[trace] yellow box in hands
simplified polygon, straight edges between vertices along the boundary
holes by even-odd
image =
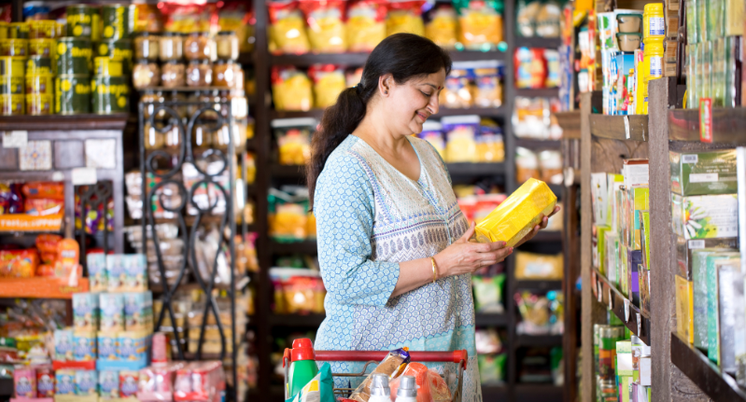
[[[534,179],[529,179],[485,218],[477,224],[475,229],[477,241],[481,243],[503,241],[507,242],[507,247],[513,247],[531,231],[540,222],[543,217],[552,213],[557,203],[557,198],[550,188],[544,182]]]

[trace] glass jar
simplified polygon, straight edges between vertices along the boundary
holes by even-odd
[[[194,91],[187,96],[187,102],[192,103],[187,106],[187,118],[191,118],[191,116],[199,110],[199,106],[194,102],[200,102],[202,94],[201,91]]]
[[[245,148],[247,125],[246,120],[234,120],[232,126],[232,133],[230,131],[229,126],[231,126],[227,121],[216,131],[212,143],[213,147],[221,150],[227,153],[230,140],[230,135],[232,134],[233,140],[234,151],[237,153],[242,152]]]
[[[206,149],[212,147],[212,140],[214,136],[214,124],[204,123],[195,124],[193,129],[191,141],[193,149]]]
[[[234,71],[234,85],[233,83],[232,89],[243,91],[245,87],[245,79],[244,70],[242,69],[240,64],[235,64]]]
[[[190,34],[184,41],[184,55],[189,60],[214,60],[216,56],[216,45],[214,40],[210,38],[208,33],[202,32],[196,32]]]
[[[234,69],[235,63],[231,60],[218,60],[213,66],[214,86],[219,87],[228,88],[232,88],[232,83],[233,85],[235,79],[234,74]]]
[[[185,84],[185,65],[175,60],[171,60],[161,66],[161,82],[162,86],[168,88],[183,87]]]
[[[247,118],[248,114],[248,101],[242,91],[235,91],[228,95],[226,101],[230,102],[230,106],[231,114],[234,118],[238,120]]]
[[[176,91],[172,91],[169,97],[169,101],[174,102],[184,102],[188,99],[183,93]],[[171,106],[178,114],[181,119],[184,119],[188,117],[188,106],[183,104],[179,106]]]
[[[144,103],[143,116],[146,120],[152,115],[154,111],[157,106],[156,103],[161,103],[165,101],[163,94],[159,91],[155,91],[151,89],[146,89],[140,99]],[[159,119],[163,119],[166,117],[166,113],[164,109],[161,109],[154,118]]]
[[[191,60],[186,70],[186,84],[190,87],[209,87],[212,83],[213,71],[209,61],[207,60]]]
[[[218,59],[229,60],[237,60],[239,56],[239,41],[238,37],[234,31],[220,31],[217,35],[216,39],[217,57]]]
[[[164,144],[166,148],[171,149],[178,149],[181,144],[181,139],[179,126],[176,121],[170,121],[171,126],[170,129],[163,133],[164,139]]]
[[[135,58],[139,59],[158,60],[159,56],[159,36],[146,32],[141,32],[134,38]]]
[[[161,149],[164,145],[164,138],[163,134],[157,131],[156,128],[149,123],[144,123],[144,133],[143,138],[145,150],[154,150]]]
[[[160,60],[162,61],[181,60],[183,56],[183,39],[180,33],[173,32],[164,32],[159,40],[159,44]]]
[[[133,86],[137,89],[153,88],[159,86],[160,76],[160,70],[158,65],[154,62],[145,59],[137,60],[137,64],[133,67]]]

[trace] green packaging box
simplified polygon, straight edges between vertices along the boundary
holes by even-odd
[[[678,270],[677,274],[688,280],[693,280],[693,253],[698,250],[705,249],[721,249],[722,251],[737,250],[738,247],[737,238],[718,238],[706,239],[688,240],[683,237],[677,237],[676,246],[677,262]]]
[[[673,151],[669,153],[671,180],[671,191],[677,194],[685,196],[698,195],[732,194],[737,192],[736,155],[735,150],[724,150],[720,151],[678,153]]]
[[[672,192],[672,226],[674,233],[687,239],[728,238],[736,237],[738,233],[738,207],[736,194],[701,196],[691,196],[683,197]]]
[[[719,266],[718,261],[725,259],[736,259],[740,260],[740,253],[736,252],[711,253],[707,258],[707,320],[708,358],[720,365],[720,344],[719,301],[719,295],[718,270]]]
[[[708,349],[708,308],[707,269],[708,257],[715,254],[726,253],[732,250],[720,248],[706,248],[692,250],[692,258],[693,306],[693,345],[697,348],[707,352]]]
[[[649,188],[646,186],[634,186],[628,190],[628,201],[627,220],[629,227],[627,233],[627,245],[632,250],[640,250],[642,247],[641,243],[642,241],[640,232],[641,224],[639,212],[649,210]]]
[[[596,226],[596,234],[597,238],[595,254],[596,254],[596,267],[602,275],[606,275],[606,236],[610,229],[608,226]]]
[[[643,312],[649,315],[650,311],[650,228],[649,211],[639,211],[641,225],[642,251],[642,263],[638,271],[638,275],[640,302],[640,307]]]

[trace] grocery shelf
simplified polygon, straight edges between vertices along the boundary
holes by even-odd
[[[725,144],[735,146],[742,146],[746,145],[746,138],[743,134],[746,129],[746,108],[742,107],[736,108],[712,108],[712,143],[717,144]],[[668,111],[669,140],[679,141],[700,142],[700,116],[699,109],[677,109]]]
[[[4,116],[0,117],[0,131],[13,130],[40,131],[57,131],[102,130],[111,130],[122,131],[128,122],[130,115],[125,113],[105,115],[91,114],[65,115],[56,115],[34,116],[30,115],[10,116]]]
[[[580,139],[581,135],[580,128],[580,110],[573,110],[575,111],[553,113],[553,115],[556,119],[558,124],[563,130],[563,139]]]
[[[440,107],[438,113],[431,118],[437,118],[446,116],[471,115],[478,115],[483,117],[504,118],[505,116],[505,108],[501,107],[483,108],[485,107],[453,108]],[[311,109],[307,111],[282,111],[274,109],[270,111],[270,120],[278,119],[311,117],[320,120],[323,114],[324,109]]]
[[[292,54],[276,55],[270,55],[270,65],[291,65],[299,67],[307,67],[316,64],[333,64],[360,67],[364,65],[370,53],[364,52],[356,53],[329,53],[325,54],[321,53]],[[494,60],[504,60],[507,53],[498,51],[489,51],[485,52],[477,51],[454,51],[449,52],[453,61],[471,61]]]
[[[648,123],[648,115],[615,115],[615,116],[599,114],[591,114],[590,119],[591,133],[595,136],[610,139],[626,141],[627,140],[647,142],[649,136]]]
[[[0,216],[0,234],[5,233],[22,233],[26,232],[37,233],[59,233],[62,229],[62,220],[65,214],[60,214],[41,216],[36,216],[24,214],[6,214]]]
[[[68,286],[66,280],[56,278],[40,277],[33,277],[29,278],[0,278],[0,298],[37,298],[60,299],[71,299],[73,293],[84,292],[88,291],[89,287],[89,283],[88,278],[78,278],[78,286]]]
[[[533,150],[559,150],[561,147],[561,140],[545,140],[526,138],[516,138],[515,143],[516,146],[526,148]]]
[[[501,175],[505,174],[506,167],[504,163],[500,162],[501,163],[451,163],[447,164],[448,173],[452,176],[480,176]]]
[[[507,385],[482,385],[482,397],[484,401],[497,401],[506,399],[509,391]]]
[[[292,314],[277,314],[273,313],[269,317],[270,326],[275,327],[310,327],[317,328],[323,321],[326,315],[322,314],[312,314],[308,315]]]
[[[562,42],[561,38],[524,37],[517,36],[515,38],[515,47],[543,48],[548,49],[557,49],[561,46]]]
[[[503,313],[483,313],[477,312],[475,316],[476,327],[503,327],[507,326],[509,322],[509,318],[507,314]]]
[[[315,240],[308,240],[296,242],[280,242],[275,240],[271,240],[271,253],[275,255],[296,254],[296,253],[303,254],[309,254],[313,255],[317,254],[317,245]]]
[[[557,290],[562,290],[562,280],[516,280],[514,287],[517,290],[542,291]]]
[[[533,335],[517,334],[515,338],[516,342],[515,347],[544,347],[561,346],[563,339],[562,335]]]
[[[556,97],[559,95],[559,88],[541,88],[537,89],[523,88],[518,88],[514,90],[516,96],[527,97],[543,97],[547,98]]]
[[[746,392],[739,388],[735,380],[731,375],[724,373],[699,350],[691,346],[688,342],[683,340],[675,333],[671,333],[671,361],[680,370],[701,390],[715,402],[723,402],[746,401]]]
[[[595,270],[592,272],[591,287],[594,295],[597,301],[603,304],[619,318],[632,333],[643,341],[646,345],[650,345],[651,326],[649,318],[642,314],[639,308],[636,306],[611,284],[605,276]]]

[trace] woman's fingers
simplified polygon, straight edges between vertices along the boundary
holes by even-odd
[[[459,242],[468,242],[474,234],[475,232],[475,224],[476,223],[472,222],[469,228],[461,237],[458,241]]]

